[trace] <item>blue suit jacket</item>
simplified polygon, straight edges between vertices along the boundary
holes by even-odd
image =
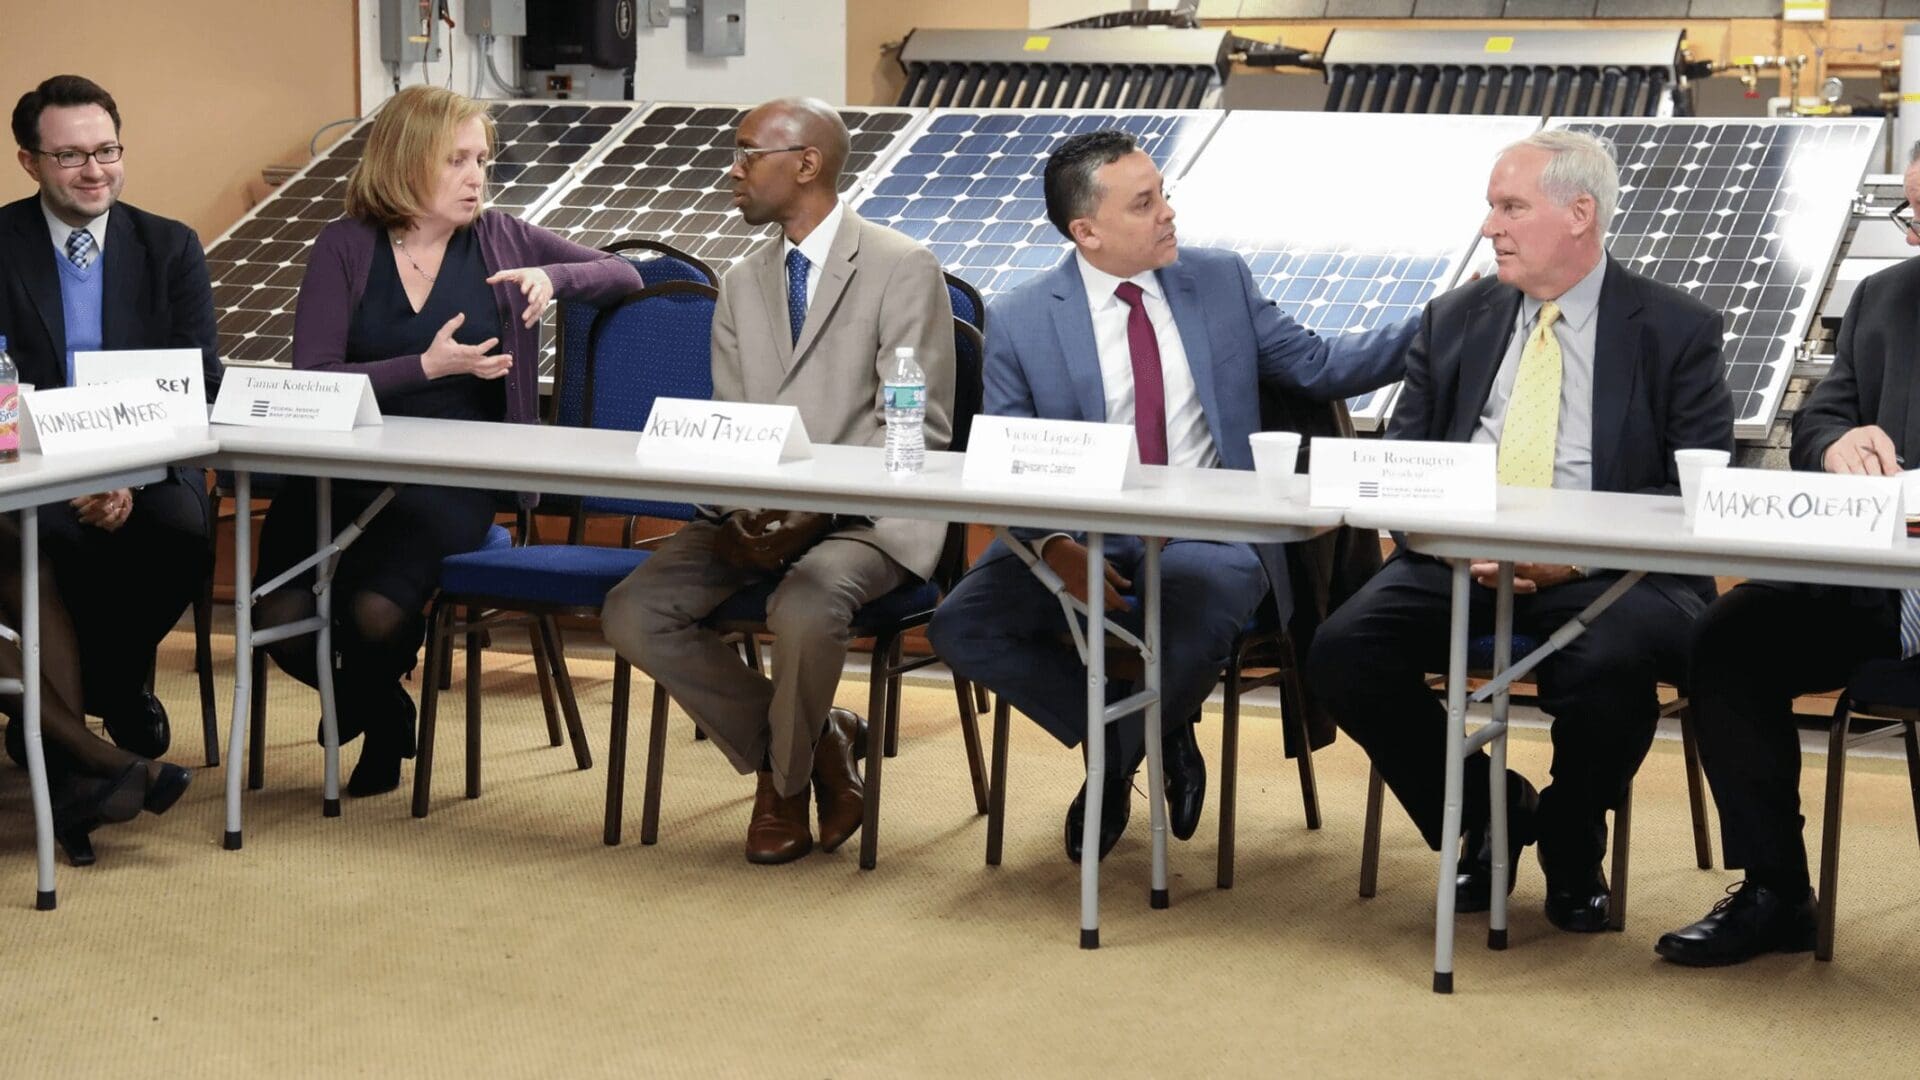
[[[1323,340],[1261,296],[1244,261],[1231,251],[1182,247],[1176,262],[1158,272],[1222,467],[1249,470],[1253,467],[1249,435],[1260,429],[1260,384],[1270,382],[1317,401],[1346,398],[1391,383],[1403,375],[1405,348],[1418,325],[1414,319],[1365,333]],[[990,414],[1105,423],[1106,399],[1087,294],[1075,256],[1070,253],[1057,267],[992,301],[987,321],[983,412]],[[1292,613],[1283,545],[1261,545],[1259,551],[1283,624]]]

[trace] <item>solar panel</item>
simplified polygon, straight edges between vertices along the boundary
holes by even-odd
[[[735,105],[670,104],[656,106],[546,205],[536,222],[588,247],[601,247],[618,240],[640,237],[662,241],[700,258],[722,273],[766,236],[769,230],[746,225],[734,208],[728,176],[737,126],[749,110]],[[841,176],[841,192],[850,192],[866,173],[890,155],[900,137],[920,115],[921,109],[840,109],[851,136],[851,151]]]
[[[1230,247],[1246,258],[1260,291],[1306,327],[1324,336],[1368,330],[1418,314],[1429,299],[1451,286],[1470,253],[1486,211],[1485,192],[1491,165],[1501,149],[1538,129],[1536,118],[1261,111],[1230,113],[1175,189],[1173,198],[1182,243]],[[1376,430],[1388,414],[1397,387],[1388,387],[1348,401],[1356,428]]]
[[[1705,120],[1701,119],[1637,120],[1553,120],[1549,124],[1611,138],[1621,170],[1621,200],[1607,240],[1611,254],[1630,269],[1689,292],[1725,315],[1723,358],[1735,406],[1737,436],[1763,438],[1772,424],[1850,216],[1850,208],[1879,138],[1879,119]]]
[[[220,333],[220,355],[229,362],[290,362],[294,303],[312,240],[326,224],[341,215],[347,176],[362,157],[372,119],[363,122],[271,194],[208,248],[207,257]],[[489,177],[489,199],[494,211],[524,216],[538,209],[584,159],[635,116],[642,106],[636,103],[500,102],[489,107],[496,124],[496,153]]]
[[[856,205],[861,214],[927,244],[947,271],[970,282],[988,299],[1052,267],[1060,260],[1068,245],[1046,219],[1041,177],[1047,157],[1064,136],[1113,127],[1132,132],[1169,179],[1179,177],[1221,120],[1218,111],[935,110],[909,138],[907,147],[882,169]]]

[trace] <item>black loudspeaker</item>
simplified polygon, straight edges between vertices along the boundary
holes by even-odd
[[[560,65],[588,65],[605,69],[629,69],[636,63],[637,0],[527,0],[527,32],[523,45],[523,64],[529,69],[551,69]]]

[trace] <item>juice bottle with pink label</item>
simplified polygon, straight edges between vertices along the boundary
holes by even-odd
[[[17,368],[6,351],[7,342],[5,336],[0,336],[0,462],[9,462],[17,460],[19,451],[19,430],[20,408]]]

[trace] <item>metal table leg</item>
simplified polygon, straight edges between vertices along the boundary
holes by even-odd
[[[36,910],[53,911],[57,905],[53,848],[54,832],[41,726],[40,590],[38,548],[38,507],[27,507],[20,510],[22,601],[20,648],[22,656],[24,738],[35,827],[37,870]]]
[[[1504,683],[1492,699],[1492,734],[1490,742],[1489,806],[1492,859],[1490,913],[1488,943],[1489,949],[1502,950],[1506,948],[1508,935],[1508,885],[1514,868],[1510,866],[1506,775],[1508,714],[1511,689]],[[1512,627],[1513,563],[1501,561],[1497,586],[1493,675],[1501,675],[1511,664]]]
[[[1447,692],[1448,700],[1448,723],[1446,736],[1445,791],[1437,888],[1433,988],[1436,993],[1452,993],[1455,898],[1461,825],[1465,729],[1470,563],[1463,559],[1450,561],[1452,572],[1452,599]]]
[[[1143,586],[1144,600],[1145,690],[1152,698],[1145,711],[1145,748],[1148,771],[1147,799],[1150,809],[1152,859],[1150,907],[1163,910],[1169,906],[1168,881],[1167,810],[1165,799],[1162,738],[1163,722],[1161,699],[1162,673],[1160,648],[1161,604],[1160,559],[1163,543],[1161,539],[1148,537],[1144,539]],[[1175,722],[1183,722],[1185,718],[1176,716]]]
[[[1087,677],[1086,792],[1081,853],[1081,919],[1080,944],[1083,949],[1099,948],[1099,890],[1100,838],[1103,809],[1105,758],[1105,639],[1106,635],[1104,534],[1087,533],[1087,612],[1086,665]]]
[[[251,585],[252,565],[250,522],[251,474],[238,470],[234,475],[235,534],[235,693],[228,754],[226,785],[226,819],[223,845],[226,850],[239,850],[242,845],[241,795],[246,758],[253,663]]]
[[[333,654],[331,638],[332,575],[338,556],[331,556],[315,568],[316,617],[319,621],[316,634],[316,665],[318,688],[321,701],[324,758],[323,817],[340,816],[339,772],[339,738],[335,696]],[[316,549],[324,551],[335,542],[331,525],[331,478],[316,477]]]

